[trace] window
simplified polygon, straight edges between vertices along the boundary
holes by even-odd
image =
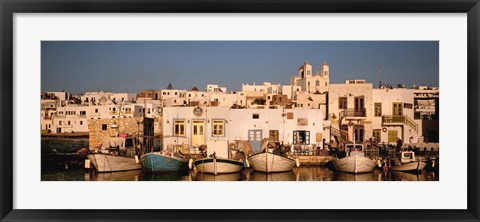
[[[339,97],[339,109],[347,109],[347,97]]]
[[[95,109],[95,113],[98,113],[98,109]]]
[[[80,125],[83,125],[83,121],[80,121]]]
[[[70,121],[68,121],[67,125],[70,125]]]
[[[259,114],[252,114],[252,119],[259,119]]]
[[[224,136],[224,124],[225,124],[224,120],[213,120],[212,127],[213,131],[212,132],[212,136]]]
[[[174,123],[174,136],[185,136],[185,121],[183,120],[175,120]]]
[[[269,137],[275,139],[277,142],[279,139],[279,131],[277,130],[270,130],[269,133]]]
[[[364,113],[363,114],[364,106],[364,97],[362,96],[358,96],[354,98],[355,103],[354,106],[356,112],[360,112],[355,114],[358,114],[358,116],[365,116],[363,115]]]
[[[320,85],[320,81],[318,79],[316,82],[316,86],[319,86]]]
[[[379,129],[374,129],[373,132],[373,139],[377,142],[381,142],[381,130]]]
[[[310,143],[310,132],[308,131],[293,131],[293,140],[294,144],[309,145]]]
[[[62,120],[61,122],[60,120],[58,125],[62,125]]]
[[[103,131],[107,130],[107,124],[102,124],[102,130],[105,130]]]
[[[395,102],[391,104],[393,105],[392,114],[394,116],[402,116],[403,114],[403,103],[399,102]]]
[[[382,116],[382,104],[380,103],[375,103],[374,106],[374,110],[375,116]]]

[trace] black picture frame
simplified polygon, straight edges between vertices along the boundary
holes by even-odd
[[[479,143],[478,126],[479,76],[479,22],[480,6],[478,0],[368,0],[304,0],[300,1],[290,0],[259,0],[255,1],[241,0],[145,0],[141,1],[129,0],[92,0],[86,1],[50,0],[0,0],[1,18],[1,47],[2,51],[0,64],[1,70],[1,131],[0,135],[1,147],[0,152],[1,162],[0,179],[1,177],[0,208],[2,221],[126,221],[221,221],[225,220],[244,221],[351,221],[382,221],[386,220],[399,221],[479,221]],[[300,210],[18,210],[12,208],[13,198],[13,129],[13,81],[13,13],[84,13],[152,13],[156,12],[167,13],[177,12],[200,13],[311,13],[319,12],[330,13],[467,13],[468,27],[468,152],[468,209],[464,210]]]

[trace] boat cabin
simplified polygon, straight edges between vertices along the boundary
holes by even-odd
[[[349,155],[347,156],[364,156],[364,148],[363,144],[347,144],[346,143],[345,148]]]
[[[109,153],[114,155],[118,155],[131,157],[135,156],[135,151],[136,143],[135,138],[131,137],[105,137],[105,138],[102,143],[102,146],[98,151],[102,153]]]
[[[413,151],[403,151],[402,150],[400,159],[401,163],[407,163],[416,161],[415,154]]]

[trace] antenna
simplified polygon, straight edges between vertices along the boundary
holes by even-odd
[[[379,70],[377,71],[379,83],[379,88],[383,87],[382,86],[382,79],[381,81],[382,77],[382,72],[381,68],[376,68]]]

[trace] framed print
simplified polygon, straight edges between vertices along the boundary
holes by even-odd
[[[112,1],[65,2],[61,1],[2,1],[2,38],[1,199],[2,221],[71,220],[132,220],[136,221],[209,220],[322,220],[337,221],[372,220],[425,221],[429,220],[478,221],[478,93],[478,1],[411,1],[407,2],[323,1],[295,2],[291,1],[229,2],[212,1],[172,2],[159,0],[146,2]]]

